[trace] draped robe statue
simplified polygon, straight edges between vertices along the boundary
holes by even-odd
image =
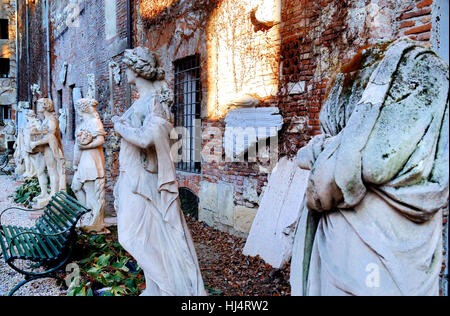
[[[93,211],[83,217],[80,225],[85,228],[88,232],[107,233],[106,227],[104,219],[105,215],[106,195],[105,180],[105,161],[103,149],[106,134],[104,129],[103,124],[97,111],[98,102],[93,99],[79,99],[76,104],[77,109],[81,122],[76,131],[77,138],[75,146],[74,161],[73,165],[76,171],[73,178],[72,188],[78,200]]]
[[[146,48],[139,47],[133,50],[126,50],[124,62],[128,65],[127,76],[130,84],[135,84],[140,97],[121,118],[113,118],[115,130],[122,138],[120,154],[120,176],[115,188],[116,205],[118,214],[118,231],[120,244],[137,260],[140,267],[144,270],[147,287],[143,295],[154,296],[191,296],[206,295],[193,241],[180,208],[175,168],[171,155],[170,134],[172,130],[169,107],[171,97],[162,71],[157,68],[156,56]]]
[[[449,194],[449,101],[449,69],[447,64],[432,52],[408,40],[401,39],[385,47],[379,45],[363,52],[363,67],[355,73],[339,75],[320,116],[323,134],[314,138],[309,145],[299,152],[298,159],[300,167],[311,170],[306,203],[295,237],[291,277],[293,295],[333,296],[338,295],[439,295],[439,276],[442,264],[442,209],[447,206]]]

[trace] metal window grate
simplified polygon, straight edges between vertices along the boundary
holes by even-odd
[[[174,110],[175,114],[175,127],[184,127],[187,133],[178,135],[182,145],[179,154],[181,159],[177,164],[177,170],[195,173],[201,173],[200,153],[201,141],[198,137],[201,107],[201,99],[202,95],[200,77],[200,57],[196,55],[179,60],[174,62],[175,70],[175,84],[174,88],[175,96]]]

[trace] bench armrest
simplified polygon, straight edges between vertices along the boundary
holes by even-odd
[[[2,219],[3,214],[7,212],[8,211],[12,210],[16,210],[24,212],[33,212],[45,210],[45,206],[44,208],[36,209],[27,209],[16,207],[11,207],[4,210],[0,213],[0,226],[2,226],[1,217]]]

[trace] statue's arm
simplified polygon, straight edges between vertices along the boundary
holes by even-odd
[[[145,126],[141,128],[134,128],[130,126],[123,121],[116,121],[114,125],[116,132],[124,139],[128,142],[134,145],[143,149],[147,148],[153,145],[154,141],[153,136],[149,128]]]
[[[34,135],[43,135],[42,139],[32,142],[32,147],[35,147],[49,144],[53,139],[55,137],[58,126],[57,122],[55,117],[54,119],[50,119],[48,122],[48,130],[40,132],[40,133]]]
[[[105,141],[105,137],[102,135],[97,135],[90,144],[86,145],[84,145],[78,144],[78,148],[82,150],[85,150],[94,149],[104,145]]]

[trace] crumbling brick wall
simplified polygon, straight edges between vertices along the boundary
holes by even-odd
[[[393,40],[404,35],[409,35],[428,44],[429,21],[431,17],[430,1],[409,0],[400,2],[383,0],[361,1],[324,0],[320,1],[300,0],[264,1],[273,7],[278,3],[281,7],[280,21],[269,26],[261,25],[255,18],[253,10],[264,2],[254,0],[240,1],[155,1],[141,0],[136,3],[140,14],[137,25],[137,45],[145,45],[160,54],[162,64],[172,83],[174,70],[173,63],[177,59],[196,54],[200,55],[202,70],[201,80],[203,90],[202,111],[203,149],[209,145],[211,127],[222,136],[226,127],[223,119],[227,112],[227,103],[234,97],[244,94],[256,95],[261,101],[261,106],[274,106],[279,107],[285,123],[279,139],[279,155],[292,156],[316,134],[320,133],[319,114],[333,79],[343,66],[362,48],[381,40]],[[234,188],[229,197],[235,206],[257,209],[259,201],[255,197],[263,192],[270,169],[259,163],[245,163],[209,162],[203,161],[201,176],[179,173],[180,184],[207,196],[211,190],[202,191],[202,187],[229,185]],[[219,224],[221,228],[233,232],[233,228]],[[403,25],[403,21],[409,21],[410,29]],[[245,189],[251,185],[252,195]],[[214,220],[207,220],[214,224]]]

